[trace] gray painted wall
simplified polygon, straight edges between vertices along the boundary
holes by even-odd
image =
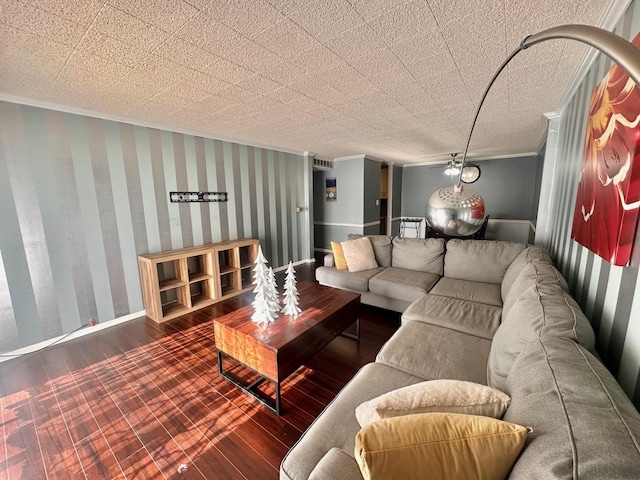
[[[297,214],[294,207],[310,205],[303,184],[311,164],[293,154],[9,103],[0,101],[0,351],[8,351],[67,333],[94,319],[105,322],[143,309],[136,255],[244,237],[259,238],[270,264],[276,266],[308,258],[309,240],[301,224],[309,225],[308,208]],[[168,191],[229,191],[229,203],[176,204],[168,202]]]
[[[364,159],[358,159],[344,161],[335,161],[333,170],[313,171],[314,183],[314,212],[315,220],[332,223],[362,224],[363,214],[364,182]],[[337,201],[327,201],[325,195],[325,182],[326,178],[336,178],[337,184]]]
[[[591,92],[608,71],[611,62],[601,55],[586,76],[567,109],[562,114],[555,172],[547,177],[554,179],[551,196],[551,239],[547,242],[559,267],[567,279],[574,294],[597,333],[597,348],[605,363],[615,376],[637,407],[640,407],[640,282],[638,278],[638,267],[616,267],[597,256],[571,239],[572,221],[582,157],[586,121]],[[614,32],[627,39],[632,39],[640,28],[640,6],[634,1]]]
[[[493,219],[499,219],[530,220],[532,216],[532,202],[534,195],[536,174],[538,162],[537,156],[497,159],[478,162],[482,173],[478,180],[469,186],[480,194],[484,199],[487,213]],[[441,188],[455,183],[452,177],[444,175],[445,165],[429,166],[405,167],[402,185],[402,216],[411,217],[424,217],[426,203],[431,194]]]
[[[485,160],[477,162],[481,170],[481,177],[469,187],[477,191],[485,200],[486,214],[491,216],[486,235],[486,239],[495,239],[508,241],[527,242],[532,240],[531,219],[534,214],[533,201],[537,189],[539,193],[538,156],[527,156],[514,158]],[[430,196],[439,189],[454,184],[457,178],[444,175],[445,164],[429,166],[404,166],[403,171],[401,216],[406,217],[424,217],[426,204]]]
[[[319,170],[313,172],[314,190],[313,194],[314,202],[314,243],[316,249],[325,250],[330,249],[330,241],[343,241],[347,239],[349,233],[370,234],[379,234],[379,224],[364,226],[368,223],[379,222],[379,208],[376,203],[380,193],[380,174],[381,164],[376,161],[363,157],[334,161],[334,170]],[[336,178],[337,192],[337,201],[327,201],[325,194],[325,182],[327,178]]]

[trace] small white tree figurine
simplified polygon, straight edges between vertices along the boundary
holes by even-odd
[[[261,246],[259,246],[258,253],[255,261],[254,274],[254,287],[255,298],[252,304],[255,310],[251,318],[253,322],[260,323],[266,323],[274,321],[278,316],[277,312],[279,308],[278,304],[274,304],[273,298],[274,282],[272,269],[267,268],[267,261],[262,252]]]
[[[291,262],[290,261],[287,269],[284,287],[285,291],[284,296],[284,306],[281,312],[287,315],[296,316],[300,314],[301,310],[298,306],[298,295],[296,283],[295,271]]]
[[[270,266],[268,270],[269,282],[269,293],[268,291],[270,305],[276,317],[277,317],[277,313],[280,309],[279,293],[277,289],[277,284],[274,271]]]

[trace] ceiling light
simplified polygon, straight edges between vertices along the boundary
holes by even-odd
[[[455,175],[459,175],[461,171],[461,165],[462,161],[456,160],[456,155],[457,157],[458,153],[452,153],[451,155],[452,159],[448,162],[447,167],[444,172],[447,175],[451,176]]]

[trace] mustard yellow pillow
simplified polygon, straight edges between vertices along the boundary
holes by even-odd
[[[385,419],[371,423],[362,428],[356,437],[354,454],[365,480],[386,480],[390,479],[421,480],[425,478],[443,480],[506,479],[524,444],[527,435],[531,430],[521,426],[488,417],[448,413],[424,413]]]
[[[432,412],[445,412],[487,416],[500,419],[503,415],[510,403],[510,397],[501,391],[472,382],[446,379],[435,380],[422,382],[397,389],[365,402],[358,406],[355,412],[358,422],[362,426],[377,420],[405,415]]]
[[[341,243],[339,242],[330,242],[334,259],[334,262],[336,269],[341,270],[348,268],[347,262],[345,258]]]

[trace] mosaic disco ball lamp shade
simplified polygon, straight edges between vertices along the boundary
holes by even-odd
[[[563,39],[575,40],[594,47],[609,57],[622,67],[636,84],[640,84],[640,50],[630,42],[609,31],[593,26],[572,24],[554,27],[524,38],[519,47],[503,62],[486,87],[475,114],[468,137],[459,172],[463,172],[471,138],[479,113],[489,91],[496,79],[511,60],[521,51],[546,40]],[[426,211],[427,221],[434,230],[449,236],[470,236],[481,228],[484,218],[485,211],[483,199],[473,190],[462,186],[462,174],[460,174],[456,185],[438,190],[428,200]]]

